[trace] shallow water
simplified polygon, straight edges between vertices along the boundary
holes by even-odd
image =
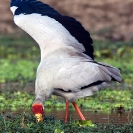
[[[109,123],[120,124],[129,123],[133,123],[133,111],[131,112],[124,112],[121,114],[116,112],[108,114],[109,113],[104,113],[98,112],[96,113],[92,111],[89,111],[85,109],[81,109],[82,112],[86,119],[87,120],[92,120],[94,124],[95,123]],[[20,86],[20,84],[18,83],[9,83],[7,84],[0,84],[1,91],[5,91],[6,89],[8,92],[8,88],[7,90],[8,87],[10,91],[18,91],[18,88],[29,93],[33,93],[34,95],[34,83],[27,83],[26,86]],[[59,119],[64,120],[65,116],[65,109],[60,110],[54,109],[46,110],[45,113],[46,116],[53,116],[57,119]],[[80,120],[80,119],[76,111],[74,110],[69,110],[69,119]],[[11,111],[4,111],[8,113],[9,112],[12,114],[16,115],[17,114],[21,114],[19,113],[24,112],[24,110],[20,110],[20,111],[13,112]],[[119,85],[120,88],[130,88],[130,87],[123,84]],[[114,85],[114,87],[118,88],[119,87]],[[0,113],[4,113],[2,112],[0,111]],[[31,111],[30,113],[32,113]]]
[[[121,113],[110,113],[112,114],[104,113],[98,113],[100,112],[96,113],[91,111],[88,111],[84,109],[81,110],[83,114],[87,121],[88,120],[92,120],[93,123],[109,123],[120,124],[129,123],[133,123],[133,112],[126,112],[119,114]],[[54,110],[49,111],[51,112],[45,111],[45,115],[47,116],[51,115],[55,117],[57,119],[59,119],[64,120],[65,116],[65,110],[58,110],[54,109]],[[72,119],[76,120],[80,120],[80,118],[75,110],[69,110],[69,118]]]
[[[133,111],[126,112],[120,113],[115,112],[113,113],[105,113],[99,112],[89,111],[85,109],[81,109],[81,111],[86,119],[86,120],[90,120],[94,123],[98,123],[115,124],[120,124],[133,123]],[[50,109],[48,110],[49,109],[45,110],[45,116],[52,116],[56,118],[54,119],[63,120],[65,119],[65,109]],[[28,113],[32,114],[32,112],[27,110],[28,111],[21,109],[23,110],[15,111],[17,112],[9,111],[10,110],[2,112],[0,110],[0,114],[9,114],[16,115],[26,112],[30,112]],[[80,118],[76,111],[71,109],[69,111],[69,119],[76,120],[80,120]]]

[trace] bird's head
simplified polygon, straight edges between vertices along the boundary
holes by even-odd
[[[40,103],[34,103],[32,106],[32,110],[37,122],[42,122],[43,120],[44,112],[44,108],[42,104]]]

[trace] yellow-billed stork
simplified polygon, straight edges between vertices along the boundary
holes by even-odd
[[[85,30],[81,24],[72,17],[64,16],[62,15],[46,4],[36,0],[11,0],[10,8],[14,16],[14,20],[15,24],[28,33],[38,44],[40,48],[41,54],[41,58],[40,63],[37,69],[37,72],[35,86],[35,99],[32,105],[32,110],[38,122],[43,120],[44,112],[44,102],[53,94],[64,97],[66,100],[66,111],[65,122],[69,121],[68,120],[68,102],[74,103],[73,104],[81,119],[86,120],[76,104],[77,99],[93,95],[93,92],[97,91],[108,86],[112,81],[116,81],[120,82],[122,81],[119,69],[111,66],[107,64],[94,61],[93,52],[94,52],[92,44],[93,43],[89,33]]]

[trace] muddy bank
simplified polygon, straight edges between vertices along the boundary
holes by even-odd
[[[92,37],[96,39],[108,39],[114,41],[133,40],[133,1],[131,0],[105,0],[107,1],[99,0],[81,0],[72,0],[74,1],[69,0],[65,1],[61,0],[55,1],[57,0],[41,0],[44,2],[52,6],[53,7],[62,14],[64,15],[68,15],[74,17],[82,23],[86,29],[90,32]],[[12,15],[9,9],[9,0],[5,0],[1,2],[0,7],[0,33],[7,33],[24,32],[18,28],[14,25]]]

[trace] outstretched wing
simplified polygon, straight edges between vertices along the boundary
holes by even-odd
[[[48,5],[36,0],[11,0],[11,8],[18,7],[14,13],[15,16],[24,15],[23,17],[26,17],[27,15],[40,14],[43,18],[43,16],[47,16],[55,20],[63,26],[72,36],[73,37],[82,45],[83,45],[85,49],[84,53],[91,57],[93,60],[93,52],[94,52],[92,44],[93,43],[91,38],[89,32],[85,30],[83,26],[75,19],[71,17],[65,16],[63,16],[56,11]],[[17,23],[18,25],[19,26],[26,31],[27,29]],[[33,24],[32,23],[32,22],[29,18],[29,23]],[[34,27],[39,27],[38,25],[34,25]],[[40,19],[36,17],[35,19]],[[18,20],[18,17],[17,18]],[[22,22],[22,19],[21,20]],[[42,26],[42,23],[41,24]]]

